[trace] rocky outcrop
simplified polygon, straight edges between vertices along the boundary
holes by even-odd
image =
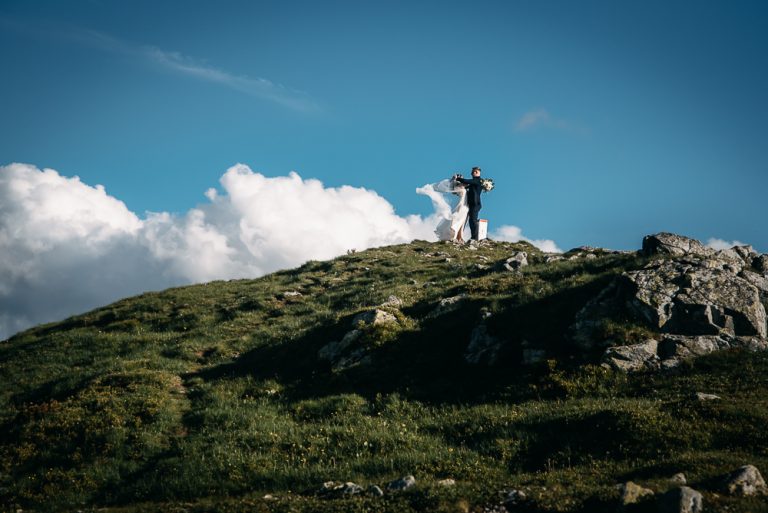
[[[628,291],[630,309],[646,321],[651,326],[668,332],[695,335],[723,334],[766,337],[766,312],[762,303],[759,289],[747,280],[735,274],[736,269],[727,269],[728,263],[720,266],[714,260],[655,261],[641,270],[623,273],[620,284]]]
[[[645,236],[642,253],[648,256],[665,255],[652,260],[640,269],[623,273],[580,310],[569,329],[568,337],[578,347],[588,350],[609,346],[602,359],[606,365],[618,370],[631,371],[674,367],[683,359],[709,353],[716,350],[738,347],[757,350],[768,348],[768,329],[765,306],[768,302],[768,273],[763,271],[765,255],[759,255],[749,246],[739,246],[719,251],[706,247],[698,241],[669,233]],[[617,318],[633,318],[658,335],[636,344],[623,345],[621,340],[600,340],[599,329],[605,319]]]
[[[649,339],[641,343],[622,346],[616,346],[606,349],[603,355],[603,364],[612,369],[629,372],[648,370],[670,369],[679,366],[682,361],[693,357],[702,356],[716,351],[739,348],[749,350],[768,350],[768,340],[756,337],[706,336],[664,335],[659,340]]]
[[[642,253],[647,256],[658,255],[669,255],[673,256],[694,255],[707,255],[712,254],[713,250],[705,246],[697,240],[667,232],[644,236],[642,243]]]

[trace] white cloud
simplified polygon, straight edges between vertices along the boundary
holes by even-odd
[[[251,77],[240,75],[223,70],[179,52],[170,51],[121,39],[106,33],[61,23],[27,23],[16,20],[0,17],[0,26],[42,39],[53,38],[59,40],[72,41],[110,53],[127,55],[139,60],[155,63],[168,70],[200,80],[218,84],[243,93],[279,104],[297,111],[311,112],[320,110],[319,106],[308,94],[260,77]]]
[[[435,240],[434,229],[444,212],[439,206],[431,216],[398,216],[389,202],[370,189],[347,186],[330,188],[313,179],[303,179],[293,171],[288,176],[266,177],[239,163],[226,171],[220,179],[221,193],[212,188],[205,192],[207,201],[183,214],[150,213],[141,219],[101,186],[88,186],[77,177],[67,178],[52,169],[41,169],[25,163],[0,166],[0,279],[0,340],[36,323],[56,320],[144,291],[218,279],[255,278],[276,270],[294,267],[310,259],[328,259],[355,250],[416,240]],[[518,227],[503,226],[491,237],[503,240],[527,240]],[[552,241],[530,241],[548,251],[558,250]]]
[[[515,132],[527,132],[542,128],[554,129],[583,135],[588,133],[587,129],[574,123],[574,122],[552,116],[546,109],[536,109],[525,113],[518,119],[515,125]]]
[[[319,108],[306,94],[272,82],[263,78],[253,78],[235,75],[203,63],[177,52],[165,51],[155,47],[141,47],[141,53],[155,62],[170,70],[210,82],[217,83],[230,88],[253,96],[260,97],[299,111],[313,111]]]
[[[0,166],[0,274],[0,340],[32,324],[55,320],[143,291],[217,279],[256,277],[275,270],[297,266],[309,259],[329,259],[350,250],[434,238],[435,217],[397,216],[391,204],[373,191],[355,187],[326,188],[317,180],[305,180],[295,173],[270,179],[240,164],[231,168],[219,179],[223,192],[206,191],[207,202],[178,217],[165,212],[149,214],[142,220],[100,186],[89,186],[76,177],[67,178],[50,169],[41,170],[25,163]]]
[[[716,250],[720,250],[729,249],[735,246],[745,246],[746,244],[737,240],[729,241],[717,238],[709,238],[706,244],[706,246]]]
[[[525,241],[530,243],[545,252],[558,253],[562,252],[553,240],[543,239],[531,239],[523,236],[521,228],[511,225],[504,225],[493,231],[492,232],[489,237],[494,240],[513,242]]]

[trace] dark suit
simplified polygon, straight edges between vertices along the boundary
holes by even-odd
[[[478,216],[479,212],[482,207],[480,196],[482,191],[481,181],[480,178],[457,178],[458,182],[468,185],[467,190],[467,199],[469,211],[468,216],[469,224],[471,232],[471,238],[478,241]]]

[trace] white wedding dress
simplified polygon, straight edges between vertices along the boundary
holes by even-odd
[[[455,241],[463,231],[469,211],[466,194],[466,188],[450,179],[446,179],[434,184],[429,184],[417,189],[418,193],[426,195],[431,199],[434,205],[436,214],[439,219],[435,232],[440,241]]]

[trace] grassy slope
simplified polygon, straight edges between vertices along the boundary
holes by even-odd
[[[749,511],[768,511],[755,500],[725,498],[714,494],[716,476],[748,462],[768,470],[768,402],[763,392],[768,382],[768,358],[762,354],[727,353],[697,360],[676,375],[620,375],[592,366],[573,365],[582,358],[562,338],[576,311],[618,272],[643,265],[636,255],[604,255],[596,259],[549,263],[530,245],[498,243],[474,251],[453,245],[417,243],[371,250],[251,280],[210,283],[137,296],[62,322],[34,328],[0,344],[0,496],[4,504],[43,509],[108,506],[115,510],[350,511],[468,511],[498,502],[500,489],[525,488],[539,511],[612,511],[616,483],[631,479],[661,491],[671,486],[665,479],[677,471],[685,472],[693,486],[704,491],[710,510],[727,506]],[[319,347],[344,335],[354,314],[383,302],[392,293],[404,300],[399,327],[370,330],[365,339],[375,353],[374,366],[335,373],[315,358]],[[327,479],[377,485],[410,472],[420,481],[416,490],[384,498],[318,499],[311,494]],[[510,341],[500,366],[492,371],[465,366],[461,355],[483,308],[490,310],[489,332]],[[648,333],[627,319],[606,319],[604,336],[631,342]],[[492,270],[515,248],[529,251],[532,262],[520,275]],[[526,369],[518,364],[523,340],[548,350],[550,361]],[[461,310],[435,319],[425,318],[441,299],[459,294],[468,295]],[[725,401],[698,403],[690,398],[693,391],[721,394]],[[445,476],[457,479],[458,486],[445,490],[434,483]],[[284,296],[285,291],[300,291],[302,296]],[[277,500],[260,499],[267,492]]]

